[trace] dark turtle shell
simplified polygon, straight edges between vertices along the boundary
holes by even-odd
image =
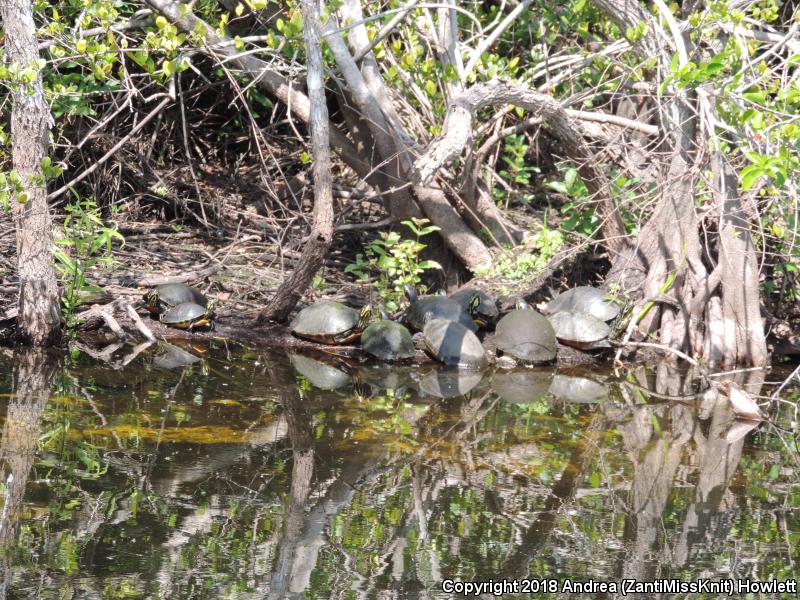
[[[602,321],[609,321],[617,317],[621,310],[621,306],[608,298],[612,297],[605,291],[589,286],[580,286],[566,291],[556,296],[547,306],[547,313],[551,315],[560,312],[574,312],[588,314]]]
[[[160,321],[169,326],[175,328],[190,330],[201,328],[213,328],[213,302],[206,307],[190,302],[184,302],[172,307],[161,314]]]
[[[416,291],[409,286],[405,286],[406,294],[410,304],[404,315],[404,320],[409,327],[416,331],[422,331],[427,321],[433,319],[438,319],[457,322],[472,332],[478,329],[470,313],[469,308],[465,308],[459,300],[442,296],[417,296]]]
[[[556,334],[548,319],[533,309],[516,309],[504,316],[497,324],[496,328],[495,343],[498,350],[524,362],[539,363],[552,361],[556,357],[557,349]]]
[[[473,316],[474,321],[481,327],[488,327],[496,322],[500,315],[497,299],[478,289],[465,288],[449,296],[453,299],[457,300],[465,311],[469,312],[471,304],[476,296],[478,297],[478,303]]]
[[[440,319],[431,319],[426,322],[423,331],[423,343],[426,350],[434,359],[448,366],[455,366],[476,369],[485,369],[488,365],[486,354],[481,342],[473,332],[462,324],[455,321]]]
[[[371,308],[365,307],[359,311],[332,300],[324,300],[316,303],[301,310],[290,325],[291,332],[298,337],[321,343],[334,345],[349,343],[358,339],[372,315]]]
[[[362,349],[369,354],[381,360],[389,362],[413,359],[415,352],[415,347],[410,333],[403,325],[389,320],[382,320],[369,325],[363,332],[361,338]]]
[[[611,346],[608,340],[611,330],[605,322],[588,314],[576,312],[559,312],[548,317],[559,341],[567,345],[582,349],[606,348]]]
[[[181,283],[171,283],[159,286],[149,291],[144,297],[145,305],[148,311],[153,314],[158,314],[170,308],[182,303],[193,303],[205,307],[209,304],[207,299],[200,291],[196,289]]]

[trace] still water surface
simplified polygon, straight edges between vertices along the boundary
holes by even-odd
[[[110,357],[113,367],[79,352],[48,367],[33,358],[0,358],[2,512],[0,516],[0,598],[450,598],[442,582],[549,580],[612,582],[676,578],[684,582],[731,579],[795,581],[800,577],[800,488],[794,406],[787,401],[772,409],[775,423],[752,427],[733,422],[726,401],[693,396],[699,385],[686,374],[661,365],[617,376],[607,372],[530,369],[473,374],[414,367],[361,367],[217,344],[204,347],[163,345],[132,356],[127,348]],[[768,396],[787,373],[740,373],[738,382],[753,394]],[[795,403],[799,390],[789,387],[780,396]],[[622,597],[618,594],[572,593],[572,597]],[[560,593],[502,597],[571,597]],[[664,597],[718,597],[704,593]]]

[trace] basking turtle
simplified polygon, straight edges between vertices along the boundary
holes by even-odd
[[[368,326],[363,332],[361,338],[362,349],[367,353],[383,361],[392,362],[413,359],[415,352],[414,342],[409,331],[403,325],[389,320],[383,319]]]
[[[560,312],[574,312],[588,314],[602,321],[609,321],[617,317],[621,310],[621,305],[612,300],[608,292],[589,286],[581,286],[564,291],[551,300],[546,309],[547,314],[554,314]]]
[[[457,300],[465,311],[469,312],[471,303],[474,302],[474,296],[478,297],[479,302],[474,311],[473,319],[478,326],[482,328],[486,328],[494,324],[497,320],[500,314],[498,306],[497,298],[491,296],[483,291],[478,289],[465,288],[449,296],[453,299]]]
[[[422,331],[427,321],[431,319],[436,319],[457,322],[472,332],[477,331],[477,327],[472,316],[475,312],[480,301],[479,297],[475,294],[466,309],[459,300],[442,296],[419,296],[413,287],[407,284],[403,288],[410,304],[404,315],[405,322],[412,329],[416,331]]]
[[[422,332],[422,342],[425,349],[434,359],[448,366],[455,366],[481,370],[487,367],[488,363],[485,351],[478,338],[470,329],[455,321],[434,318],[427,321]]]
[[[332,300],[324,300],[316,303],[301,310],[291,323],[290,328],[295,336],[323,344],[334,345],[344,344],[356,341],[373,318],[373,309],[369,306],[365,306],[359,311]]]
[[[145,294],[143,298],[147,310],[152,314],[157,315],[165,311],[170,308],[182,303],[193,303],[202,307],[206,307],[208,303],[207,299],[200,291],[196,289],[181,283],[171,283],[158,286]]]
[[[550,322],[559,341],[567,345],[584,350],[602,348],[607,348],[612,346],[608,339],[611,332],[610,327],[603,321],[588,314],[577,312],[559,312],[549,316]]]
[[[160,321],[170,327],[192,331],[192,330],[205,328],[213,330],[214,305],[213,301],[208,301],[207,306],[202,306],[192,302],[186,302],[180,303],[164,311],[160,316]]]
[[[536,311],[529,308],[525,301],[517,301],[517,308],[506,315],[497,323],[495,339],[498,355],[507,354],[525,363],[542,363],[551,361],[556,357],[557,349],[556,333],[547,318]]]

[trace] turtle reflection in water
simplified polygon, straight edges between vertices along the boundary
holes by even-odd
[[[492,378],[491,387],[504,401],[515,404],[529,404],[540,400],[549,393],[554,375],[553,369],[543,368],[529,368],[524,370],[508,371],[496,371]]]
[[[308,380],[314,387],[325,390],[335,390],[349,385],[352,380],[351,376],[346,372],[329,364],[304,356],[297,354],[289,354],[289,359],[292,365],[297,372]]]
[[[553,379],[550,389],[550,393],[557,397],[576,403],[592,403],[597,402],[606,398],[608,394],[606,386],[592,379],[575,374],[556,374]]]
[[[202,361],[201,358],[173,344],[166,342],[161,342],[153,355],[153,366],[163,369],[171,369],[184,367]]]
[[[449,367],[433,369],[424,374],[419,383],[419,390],[428,395],[445,399],[466,395],[482,381],[482,372]]]

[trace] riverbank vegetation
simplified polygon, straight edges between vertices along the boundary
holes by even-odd
[[[55,2],[3,0],[2,120],[0,134],[4,313],[26,340],[41,345],[56,340],[61,313],[75,326],[80,302],[106,302],[166,279],[201,282],[222,305],[221,315],[284,321],[303,294],[331,293],[399,304],[403,278],[421,276],[431,289],[457,287],[473,277],[500,296],[544,299],[554,289],[586,283],[602,284],[632,305],[629,339],[649,339],[715,365],[765,365],[768,341],[781,350],[796,353],[798,105],[800,39],[794,5],[776,1],[636,3],[607,0],[488,2],[284,3],[255,0],[208,2],[73,0]],[[424,251],[409,253],[420,237],[402,222],[425,228]],[[51,233],[55,236],[57,271],[52,270]],[[61,299],[54,293],[57,274],[61,273]]]

